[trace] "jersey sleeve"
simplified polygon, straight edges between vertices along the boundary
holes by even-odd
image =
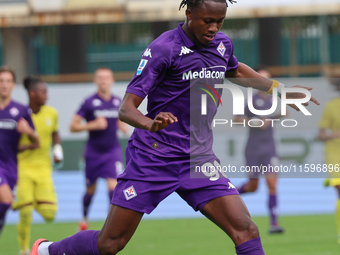
[[[328,103],[325,108],[323,112],[323,114],[319,122],[319,127],[325,129],[329,128],[331,127],[332,119],[331,113],[332,111],[331,105]]]
[[[35,128],[31,117],[32,111],[30,108],[27,108],[25,111],[23,118],[25,119],[33,130],[35,130]]]
[[[155,40],[144,52],[142,56],[141,60],[136,72],[127,88],[126,93],[131,93],[136,95],[144,99],[149,92],[152,87],[157,85],[157,84],[161,79],[162,75],[165,75],[165,70],[170,66],[172,49],[171,49],[170,45],[162,45]]]
[[[230,38],[228,38],[230,42],[232,47],[231,46],[231,51],[230,56],[228,62],[227,71],[233,71],[238,68],[238,61],[235,55],[234,54],[234,47],[233,43]]]
[[[87,109],[86,99],[82,104],[77,112],[77,115],[79,115],[84,118],[86,119],[88,110]]]

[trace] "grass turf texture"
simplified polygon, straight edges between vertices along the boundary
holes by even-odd
[[[142,221],[131,241],[120,254],[149,255],[155,254],[170,255],[177,254],[175,255],[235,254],[234,246],[228,237],[216,226],[206,219],[176,219],[174,220],[150,220]],[[254,217],[253,219],[259,227],[263,244],[266,254],[285,255],[333,255],[340,254],[340,246],[336,241],[336,233],[335,220],[333,215],[314,215],[310,216],[290,216],[280,217],[280,223],[286,230],[285,234],[275,235],[270,235],[267,233],[268,223],[268,217]],[[77,223],[60,223],[56,224],[37,224],[32,227],[32,242],[41,237],[48,239],[52,241],[57,241],[61,239],[74,234],[77,227]],[[17,232],[16,225],[7,225],[4,230],[0,238],[0,255],[18,255]],[[90,229],[100,229],[104,222],[90,222]]]

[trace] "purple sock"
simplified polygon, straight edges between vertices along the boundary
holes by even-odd
[[[246,189],[245,191],[245,187],[246,187],[248,183],[244,183],[241,187],[237,188],[237,189],[240,194],[245,193],[247,193]]]
[[[7,210],[9,209],[11,204],[0,203],[0,234],[1,234],[3,227],[5,223],[5,218]]]
[[[74,235],[60,241],[52,243],[48,248],[50,255],[59,255],[63,254],[72,255],[100,255],[98,249],[97,242],[99,231],[89,230],[81,231]]]
[[[110,202],[111,202],[114,192],[114,190],[110,190],[109,192],[109,196]]]
[[[271,225],[273,226],[277,226],[277,197],[275,193],[275,195],[271,195],[270,193],[269,198],[269,203],[268,203],[271,219]]]
[[[83,198],[83,214],[84,218],[86,218],[88,213],[88,211],[93,195],[91,194],[85,193],[84,197]]]
[[[263,255],[265,254],[262,246],[260,237],[256,237],[256,238],[249,240],[235,247],[237,255]]]

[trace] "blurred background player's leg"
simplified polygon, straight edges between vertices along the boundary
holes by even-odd
[[[2,186],[0,182],[0,236],[3,229],[5,222],[5,218],[7,210],[9,209],[13,200],[12,192],[10,186],[6,183],[4,178],[1,178],[1,180],[4,184]]]
[[[338,242],[340,245],[340,178],[331,178],[329,182],[330,185],[335,187],[337,191],[338,195],[338,199],[336,203],[336,209],[335,213],[336,219],[337,228],[338,238]]]
[[[29,254],[29,248],[30,236],[32,220],[32,215],[34,200],[34,185],[35,187],[34,181],[30,176],[24,175],[19,171],[19,175],[16,196],[16,200],[12,206],[13,210],[19,209],[20,215],[18,226],[18,239],[20,250],[20,255]]]
[[[266,180],[269,194],[268,205],[269,210],[270,214],[270,226],[269,233],[281,233],[284,231],[283,228],[279,226],[278,222],[278,218],[277,199],[277,188],[276,190],[277,184],[277,179],[276,175],[273,175],[273,177],[267,176]]]
[[[259,182],[258,178],[250,178],[249,181],[241,185],[241,187],[237,188],[240,194],[251,192],[255,192],[257,190],[258,186],[258,182]]]
[[[117,184],[117,179],[109,178],[106,179],[107,184],[109,199],[110,203],[111,201],[113,196],[114,190]]]
[[[94,194],[96,189],[96,182],[86,186],[86,191],[83,197],[83,218],[79,223],[79,231],[87,230],[88,228],[88,211]]]
[[[34,206],[37,212],[44,218],[46,222],[50,222],[54,220],[57,210],[57,199],[51,174],[47,173],[47,174],[43,176],[40,175],[40,178],[36,180],[36,186],[34,195],[35,199],[35,203]],[[41,172],[45,172],[47,171],[39,171]]]

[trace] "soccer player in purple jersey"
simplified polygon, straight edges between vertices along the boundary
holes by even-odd
[[[13,70],[7,67],[1,67],[0,70],[0,235],[3,228],[6,213],[13,201],[12,191],[17,181],[17,152],[29,149],[34,149],[39,147],[39,139],[35,131],[30,115],[31,110],[27,107],[12,100],[11,93],[15,86],[15,74]],[[25,146],[19,147],[19,141],[21,134],[27,134],[32,143]]]
[[[101,231],[83,231],[61,241],[53,243],[43,239],[37,240],[33,246],[31,255],[55,255],[59,254],[76,255],[84,254],[99,255],[113,255],[123,249],[134,233],[144,213],[149,213],[164,199],[175,191],[195,210],[199,210],[208,218],[222,229],[235,242],[237,254],[260,255],[264,254],[257,227],[251,219],[248,211],[238,192],[228,178],[220,178],[214,181],[207,178],[190,178],[191,156],[200,164],[218,162],[212,150],[212,133],[210,120],[216,112],[217,107],[207,109],[207,118],[197,118],[196,122],[190,123],[190,96],[191,76],[195,79],[198,75],[215,78],[222,83],[224,77],[237,78],[235,82],[244,86],[250,86],[263,91],[271,91],[274,82],[261,76],[245,65],[238,62],[234,55],[232,41],[224,34],[218,32],[222,25],[226,14],[227,4],[226,0],[183,0],[179,8],[187,6],[186,21],[173,30],[164,33],[152,42],[144,52],[138,69],[128,87],[119,112],[120,119],[135,127],[126,151],[126,169],[119,177],[111,203],[109,214]],[[143,115],[137,108],[148,95],[148,115]],[[292,93],[289,97],[305,97],[303,93]],[[256,78],[249,82],[244,78]],[[314,102],[319,103],[313,98]]]
[[[121,147],[117,135],[118,128],[127,134],[129,126],[118,119],[118,110],[121,103],[121,99],[111,93],[111,86],[114,82],[114,76],[112,71],[107,68],[101,68],[95,71],[94,82],[98,87],[97,93],[85,99],[78,112],[73,118],[70,128],[71,132],[89,131],[89,138],[85,149],[86,173],[86,192],[83,198],[83,218],[79,224],[79,231],[88,229],[88,209],[95,191],[96,186],[96,182],[99,177],[106,178],[110,202],[117,182],[117,176],[123,171]],[[81,123],[84,118],[87,123]]]
[[[250,112],[248,107],[245,107],[245,113],[247,118],[263,119],[264,125],[261,127],[249,129],[249,135],[245,150],[245,154],[247,166],[258,166],[262,165],[267,166],[276,166],[280,164],[280,160],[276,152],[276,148],[273,133],[273,129],[270,122],[264,120],[270,118],[275,119],[280,118],[280,115],[276,116],[268,116],[265,118],[257,116]],[[285,230],[278,225],[277,194],[277,173],[267,172],[266,175],[266,181],[269,193],[268,205],[270,214],[270,226],[269,233],[281,233]],[[255,109],[262,110],[270,109],[272,105],[272,97],[263,91],[260,91],[253,96],[253,102]],[[259,181],[258,177],[260,173],[253,172],[249,174],[249,181],[243,184],[238,190],[240,194],[245,193],[257,191]],[[271,78],[270,72],[264,67],[259,67],[254,70],[264,77]],[[243,121],[243,116],[236,116],[234,121],[239,122]]]

